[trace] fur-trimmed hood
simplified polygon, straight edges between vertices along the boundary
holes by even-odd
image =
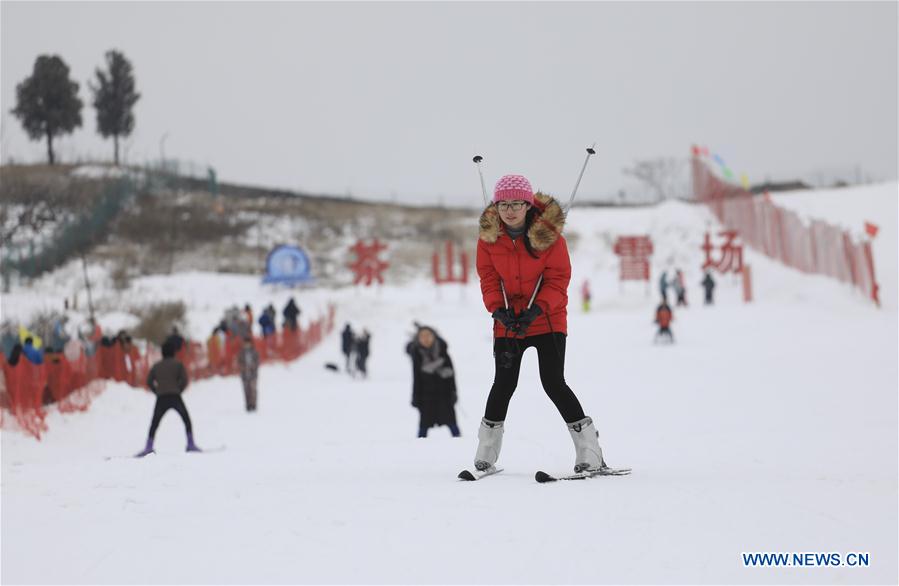
[[[545,251],[555,243],[564,228],[565,220],[565,215],[560,205],[553,197],[537,191],[534,195],[534,206],[537,210],[537,214],[527,234],[533,249],[539,252]],[[504,229],[504,225],[494,205],[490,204],[482,213],[479,220],[479,238],[489,244],[495,243]]]

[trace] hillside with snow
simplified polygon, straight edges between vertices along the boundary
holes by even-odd
[[[574,208],[566,229],[572,260],[565,378],[596,423],[608,464],[633,468],[632,476],[540,485],[533,480],[537,469],[562,474],[574,465],[572,444],[564,423],[540,387],[535,353],[527,352],[506,423],[500,474],[472,484],[456,480],[457,472],[472,465],[478,424],[493,377],[491,321],[483,306],[477,281],[435,289],[423,264],[420,279],[378,287],[286,290],[261,285],[258,276],[194,272],[136,277],[126,292],[103,287],[97,298],[124,296],[136,304],[180,299],[188,306],[189,334],[202,340],[231,304],[282,305],[293,294],[309,320],[336,303],[338,330],[345,322],[373,333],[367,380],[324,369],[325,362],[343,363],[337,329],[321,345],[292,364],[263,366],[260,373],[258,413],[246,414],[238,377],[197,380],[184,395],[203,454],[185,454],[181,420],[169,413],[158,430],[156,454],[140,460],[128,458],[143,446],[155,398],[148,392],[111,382],[86,413],[49,415],[49,433],[39,442],[8,427],[2,430],[2,582],[94,584],[182,583],[571,584],[617,583],[876,584],[899,581],[897,553],[897,430],[897,187],[894,183],[849,190],[777,195],[777,203],[860,231],[863,220],[879,224],[874,252],[884,307],[878,308],[846,284],[788,269],[751,250],[743,254],[754,276],[753,303],[743,303],[739,278],[719,275],[714,306],[701,305],[703,232],[720,229],[708,209],[678,201],[641,209]],[[456,369],[461,438],[451,438],[447,428],[432,429],[427,439],[415,439],[419,414],[411,406],[411,367],[404,350],[415,321],[431,325],[447,340]],[[28,287],[16,287],[2,298],[2,316],[26,317],[60,303],[78,268],[65,267]],[[686,274],[689,307],[674,309],[674,346],[652,344],[658,274],[679,268]],[[745,567],[741,554],[749,552],[869,552],[868,567]],[[618,235],[650,234],[654,243],[651,283],[620,283],[612,246]],[[593,288],[593,308],[584,313],[578,291],[586,279]],[[123,327],[129,317],[109,314],[99,321],[109,328]]]

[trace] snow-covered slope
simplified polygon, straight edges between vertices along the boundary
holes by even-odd
[[[226,449],[203,455],[184,454],[181,422],[170,413],[157,434],[158,455],[141,460],[122,458],[142,447],[154,399],[144,392],[111,383],[86,414],[50,414],[48,434],[42,443],[6,429],[2,436],[2,582],[141,583],[893,583],[897,582],[897,322],[895,306],[877,309],[849,287],[825,278],[806,276],[748,252],[755,278],[755,302],[743,304],[738,280],[720,278],[716,306],[700,306],[700,238],[713,219],[702,207],[671,203],[641,210],[575,209],[570,218],[573,270],[566,363],[568,383],[597,422],[608,463],[635,469],[631,476],[543,486],[532,481],[536,469],[563,473],[573,465],[573,449],[563,422],[540,387],[535,354],[528,352],[507,421],[501,475],[476,483],[457,482],[454,474],[472,463],[477,427],[493,377],[490,320],[481,303],[477,283],[437,291],[426,281],[377,289],[307,290],[296,295],[308,316],[332,301],[338,305],[338,321],[373,331],[369,380],[355,380],[323,368],[324,362],[340,362],[338,333],[296,363],[263,367],[260,378],[260,411],[245,414],[238,378],[197,381],[185,395],[200,445]],[[403,351],[415,320],[434,325],[446,339],[457,369],[461,439],[452,439],[444,427],[417,441],[409,361]],[[653,279],[661,268],[683,268],[689,287],[689,308],[675,308],[675,346],[652,345],[656,284],[617,283],[617,262],[609,253],[615,235],[650,233],[656,244]],[[288,293],[263,289],[255,278],[196,273],[137,281],[135,296],[188,297],[192,323],[204,335],[225,304],[285,300]],[[741,552],[870,552],[870,567],[746,568]],[[594,310],[586,315],[578,307],[578,289],[585,278],[593,284]],[[897,233],[896,215],[883,214],[880,237]],[[897,268],[878,259],[878,275],[895,283]],[[4,300],[4,313],[24,296],[17,292]]]

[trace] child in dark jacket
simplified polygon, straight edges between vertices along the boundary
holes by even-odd
[[[135,457],[143,457],[154,452],[153,444],[156,431],[163,416],[169,409],[175,409],[181,417],[184,423],[187,437],[187,443],[186,452],[200,452],[193,439],[191,421],[185,405],[180,395],[188,385],[188,378],[186,370],[183,364],[175,358],[175,349],[173,343],[164,343],[162,349],[163,359],[154,364],[147,377],[147,385],[157,397],[150,429],[145,449]]]

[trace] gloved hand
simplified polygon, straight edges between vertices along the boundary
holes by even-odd
[[[522,311],[521,315],[518,316],[518,323],[519,335],[525,335],[529,327],[538,316],[543,313],[542,310],[538,304],[534,303],[528,308]]]
[[[513,331],[517,331],[518,327],[518,321],[515,316],[513,310],[504,308],[500,308],[493,312],[492,317],[503,325],[507,329]]]

